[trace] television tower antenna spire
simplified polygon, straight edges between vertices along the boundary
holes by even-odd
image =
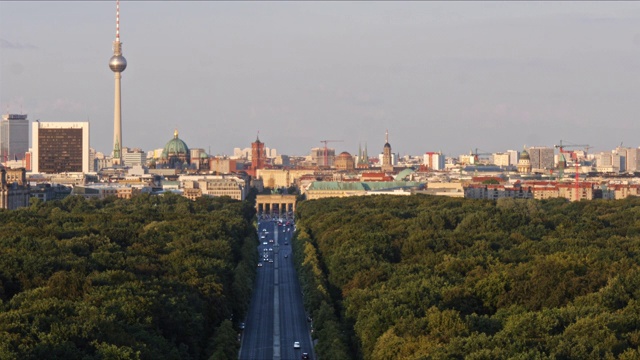
[[[120,42],[119,28],[119,0],[116,0],[116,41],[119,42]]]
[[[113,44],[113,55],[109,62],[110,69],[114,72],[115,78],[114,120],[113,165],[119,165],[122,161],[122,155],[121,151],[123,142],[122,143],[121,109],[121,74],[126,68],[127,64],[126,60],[122,55],[122,45],[120,41],[119,24],[119,0],[116,0],[116,38]]]

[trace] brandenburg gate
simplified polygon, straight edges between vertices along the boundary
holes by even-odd
[[[279,214],[285,215],[289,212],[295,212],[296,196],[294,195],[284,195],[276,194],[274,195],[257,195],[256,200],[256,211],[260,214]]]

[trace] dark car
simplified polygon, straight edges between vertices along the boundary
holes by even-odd
[[[309,360],[310,358],[308,353],[302,353],[301,359],[304,360]]]

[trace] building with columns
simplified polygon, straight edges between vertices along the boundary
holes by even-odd
[[[526,150],[523,150],[520,155],[520,158],[518,162],[517,168],[519,173],[527,174],[531,173],[532,169],[532,167],[529,154]]]
[[[257,195],[256,200],[256,210],[258,214],[269,214],[284,215],[287,213],[291,212],[291,213],[295,212],[296,206],[296,195],[280,194],[273,194],[271,195]]]

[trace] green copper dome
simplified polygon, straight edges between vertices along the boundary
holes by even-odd
[[[178,132],[176,129],[174,133],[174,138],[169,141],[165,146],[162,153],[161,158],[163,159],[167,159],[172,156],[178,156],[182,155],[188,157],[190,154],[189,149],[186,143],[182,140],[178,138]]]

